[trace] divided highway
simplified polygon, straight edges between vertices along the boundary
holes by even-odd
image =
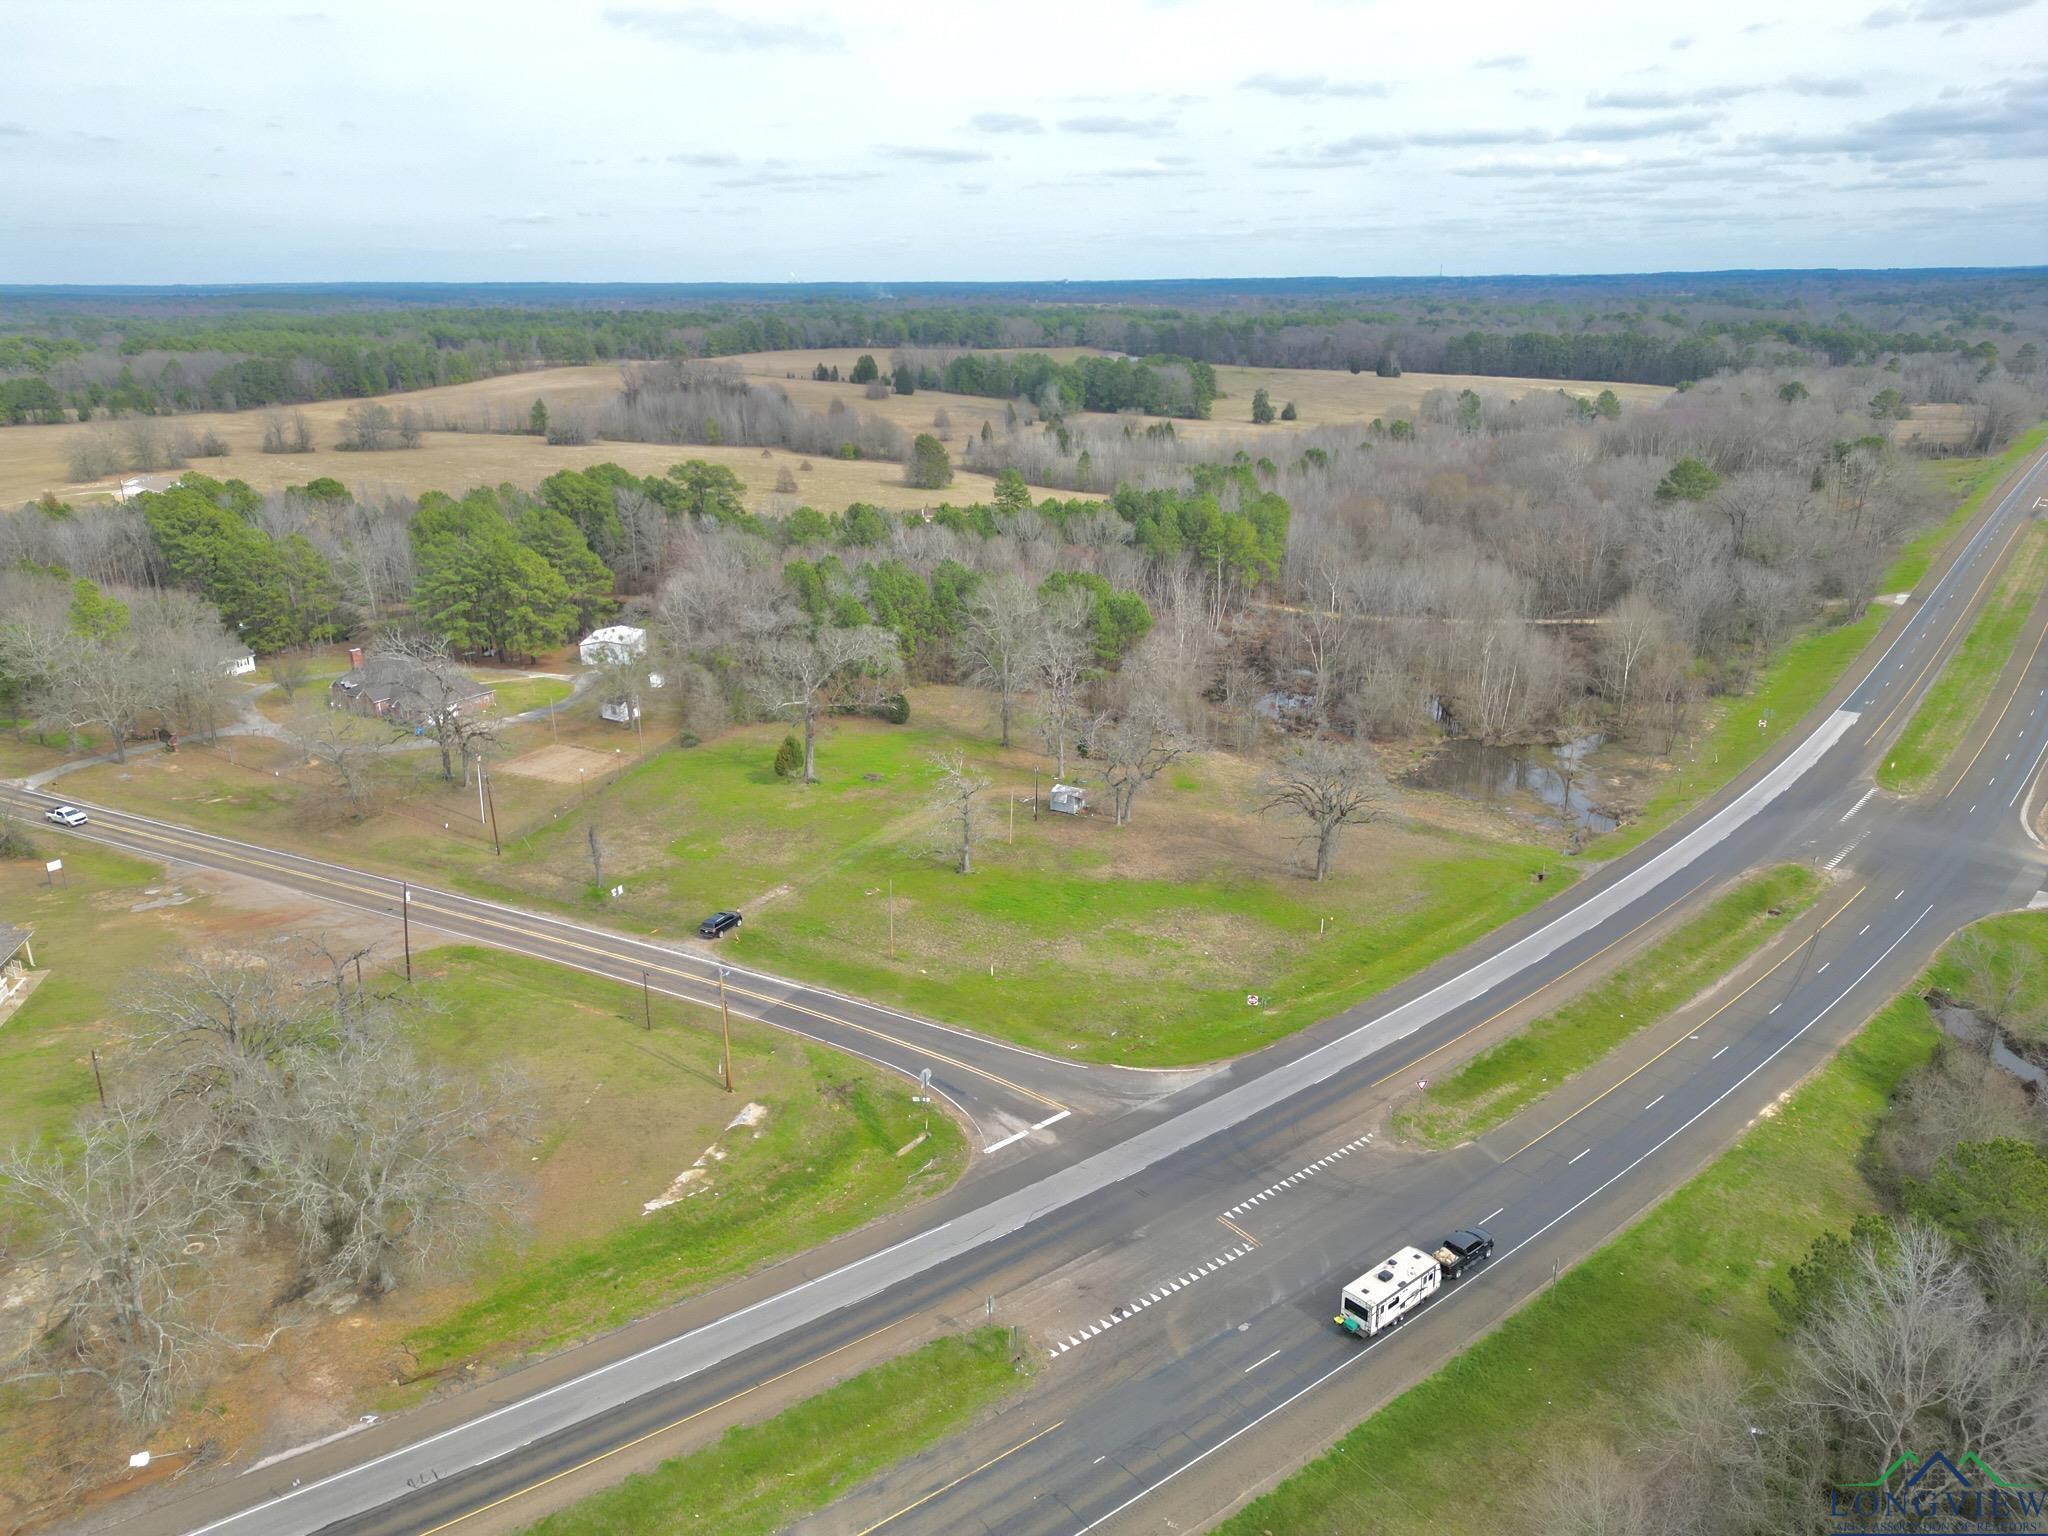
[[[1897,620],[1887,649],[1813,729],[1707,811],[1426,975],[1261,1053],[1206,1073],[1162,1076],[1076,1066],[746,970],[728,979],[750,1014],[916,1074],[923,1066],[983,1132],[985,1168],[907,1222],[840,1241],[782,1272],[805,1278],[736,1307],[715,1297],[679,1311],[669,1336],[626,1353],[601,1341],[567,1357],[592,1369],[523,1373],[423,1414],[204,1488],[123,1528],[232,1533],[436,1531],[658,1427],[963,1295],[1045,1295],[1068,1266],[1109,1255],[1129,1292],[1039,1334],[1051,1358],[1034,1425],[987,1467],[950,1484],[921,1458],[865,1498],[902,1500],[876,1516],[889,1531],[1077,1532],[1160,1517],[1198,1523],[1259,1474],[1218,1468],[1284,1466],[1337,1421],[1290,1426],[1289,1408],[1338,1378],[1401,1378],[1504,1311],[1713,1152],[1914,973],[1938,942],[1969,919],[2029,901],[2048,863],[2023,822],[2048,744],[2048,671],[2038,647],[1949,794],[1920,803],[1873,795],[1868,775],[1961,635],[2003,552],[2048,485],[2042,458],[1980,520],[1925,597]],[[1367,1162],[1364,1105],[1384,1082],[1427,1073],[1432,1056],[1562,979],[1687,897],[1754,864],[1806,858],[1842,876],[1818,929],[1768,974],[1596,1096],[1537,1106],[1495,1135],[1440,1157]],[[717,973],[699,954],[415,886],[414,921],[701,1001]],[[1328,1325],[1338,1285],[1398,1245],[1476,1221],[1501,1239],[1497,1257],[1398,1332],[1363,1345]],[[91,836],[158,857],[234,869],[372,910],[395,910],[394,882],[95,808]]]

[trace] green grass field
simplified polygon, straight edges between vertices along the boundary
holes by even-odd
[[[1117,829],[1105,817],[1029,819],[1030,760],[941,721],[900,726],[845,721],[820,751],[824,782],[807,788],[776,779],[769,767],[780,727],[741,728],[693,750],[668,749],[625,773],[595,806],[508,846],[502,867],[476,865],[467,882],[480,894],[602,909],[611,920],[672,934],[723,905],[749,914],[731,950],[747,960],[1065,1055],[1156,1066],[1200,1061],[1254,1048],[1409,975],[1533,905],[1571,878],[1546,851],[1399,825],[1354,832],[1338,875],[1318,886],[1286,868],[1289,829],[1250,818],[1222,760],[1199,762],[1141,795],[1133,827]],[[994,833],[966,878],[929,847],[929,755],[961,747],[996,780]],[[627,886],[622,902],[598,902],[586,849],[593,818],[606,848],[605,882]],[[1020,796],[1012,844],[1007,796]]]
[[[1594,1438],[1623,1440],[1639,1395],[1704,1332],[1723,1338],[1754,1366],[1765,1365],[1779,1346],[1778,1323],[1767,1292],[1822,1232],[1842,1230],[1876,1202],[1859,1171],[1859,1154],[1903,1076],[1931,1053],[1937,1033],[1915,990],[1887,1005],[1827,1066],[1632,1229],[1587,1258],[1493,1332],[1352,1430],[1339,1444],[1220,1526],[1223,1536],[1441,1536],[1452,1500],[1457,1530],[1493,1530],[1518,1525],[1547,1458]]]
[[[1587,852],[1604,860],[1630,851],[1722,788],[1776,743],[1826,696],[1894,611],[1875,603],[1851,621],[1802,633],[1781,648],[1747,695],[1720,701],[1695,750],[1648,798],[1635,819],[1594,841]],[[2048,441],[2048,422],[2020,437],[2001,457],[1983,461],[1948,461],[1940,467],[1944,483],[1964,494],[1955,511],[1908,542],[1879,581],[1881,592],[1892,593],[1916,588],[1943,547],[1977,514],[1986,498],[2011,471]]]
[[[1922,697],[1904,731],[1874,776],[1878,786],[1903,795],[1923,791],[1935,781],[1990,698],[1995,684],[2014,655],[2035,606],[2048,582],[2048,526],[2034,524],[2021,533],[1998,579],[1962,641]]]
[[[907,1085],[875,1068],[740,1020],[733,1029],[735,1095],[720,1086],[717,1012],[655,997],[649,1030],[638,989],[482,948],[423,948],[414,963],[422,1007],[409,1014],[412,1043],[428,1058],[480,1079],[511,1071],[536,1111],[533,1138],[506,1151],[529,1187],[529,1217],[467,1271],[435,1277],[440,1310],[420,1324],[416,1344],[428,1372],[470,1358],[531,1352],[617,1323],[846,1231],[947,1186],[966,1165],[965,1137],[950,1118],[912,1107]],[[65,880],[48,886],[40,859],[0,861],[0,914],[33,930],[37,962],[50,973],[0,1029],[0,1144],[63,1139],[72,1120],[96,1100],[91,1051],[98,1050],[110,1090],[125,1081],[119,999],[181,950],[248,949],[310,935],[299,919],[227,904],[147,863],[56,836],[37,840],[65,863]],[[650,1216],[641,1209],[701,1158],[705,1170],[690,1196]],[[746,1105],[761,1107],[758,1126],[728,1125]]]
[[[492,688],[494,694],[492,713],[501,718],[557,703],[569,696],[572,690],[571,682],[557,678],[524,676],[483,672],[471,674]]]
[[[204,903],[139,913],[128,909],[151,899],[145,891],[172,885],[156,866],[86,844],[32,833],[40,858],[0,861],[0,920],[32,930],[36,963],[50,972],[0,1029],[0,1142],[17,1143],[62,1136],[75,1115],[96,1099],[90,1051],[108,1054],[116,1034],[113,1000],[147,967],[160,963],[199,930],[192,920]],[[60,857],[65,867],[59,883],[48,883],[42,860]]]
[[[977,1414],[1023,1385],[1027,1377],[1009,1363],[1008,1329],[984,1328],[970,1334],[944,1337],[843,1381],[759,1424],[733,1427],[710,1447],[677,1457],[527,1527],[537,1536],[603,1536],[627,1532],[696,1531],[723,1536],[764,1536],[829,1503],[864,1480],[966,1426]]]
[[[734,1023],[734,1096],[720,1090],[717,1012],[656,998],[654,1030],[642,1028],[642,1001],[636,990],[527,959],[465,948],[431,951],[418,969],[427,1003],[421,1044],[434,1056],[478,1073],[511,1067],[535,1085],[546,1107],[531,1169],[543,1180],[538,1231],[485,1257],[475,1294],[410,1340],[425,1371],[481,1356],[539,1351],[618,1324],[846,1231],[950,1183],[966,1164],[965,1137],[951,1119],[912,1106],[909,1088],[876,1069],[757,1026]],[[648,1216],[640,1209],[717,1142],[699,1190]],[[759,1126],[727,1127],[750,1102],[767,1110]]]
[[[1623,963],[1612,975],[1478,1055],[1427,1090],[1416,1109],[1397,1121],[1401,1133],[1442,1148],[1485,1133],[1602,1059],[1626,1039],[1661,1020],[1731,972],[1804,912],[1825,886],[1824,877],[1806,866],[1786,865],[1742,881],[1638,957]]]

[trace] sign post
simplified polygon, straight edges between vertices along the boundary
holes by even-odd
[[[61,859],[53,859],[46,862],[46,886],[54,886],[56,882],[56,876],[62,873],[64,867]],[[65,882],[68,887],[68,876]]]
[[[406,977],[409,984],[413,978],[409,934],[409,913],[411,902],[411,894],[408,882],[402,882],[402,924]]]

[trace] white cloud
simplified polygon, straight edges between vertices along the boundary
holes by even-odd
[[[915,0],[865,9],[794,0],[353,0],[303,24],[229,0],[120,5],[118,28],[100,5],[11,8],[8,99],[0,109],[0,275],[11,281],[285,281],[315,277],[698,280],[787,275],[893,279],[1434,270],[1447,255],[1462,270],[2034,262],[2048,239],[2048,75],[2015,62],[2038,57],[2043,0],[1816,0],[1791,8],[1755,0],[1683,19],[1690,46],[1669,47],[1678,25],[1658,17],[1490,0],[1434,8],[1320,0],[1246,16],[1220,0],[1045,0],[1029,15]],[[319,69],[279,75],[277,50],[312,47]],[[110,208],[133,232],[103,234]]]

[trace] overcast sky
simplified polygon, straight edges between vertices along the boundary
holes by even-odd
[[[1817,0],[1689,6],[1086,0],[863,4],[340,0],[293,11],[289,0],[66,0],[0,15],[0,282],[144,282],[356,280],[866,280],[1616,271],[1757,266],[2002,265],[2048,261],[2048,0]]]

